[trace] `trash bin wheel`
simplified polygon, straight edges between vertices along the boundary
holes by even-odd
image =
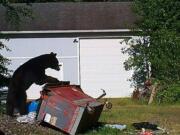
[[[106,102],[105,106],[107,109],[111,109],[112,107],[112,103],[110,102]]]

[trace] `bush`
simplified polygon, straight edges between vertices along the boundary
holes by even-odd
[[[168,88],[158,91],[156,98],[156,101],[159,103],[175,103],[180,102],[180,83],[176,84],[174,84],[169,86]]]

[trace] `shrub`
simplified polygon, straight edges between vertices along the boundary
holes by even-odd
[[[169,87],[165,89],[159,90],[158,94],[157,92],[156,101],[159,103],[173,103],[180,102],[180,83],[176,84],[174,84],[169,86]]]

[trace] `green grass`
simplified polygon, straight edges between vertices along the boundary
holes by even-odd
[[[113,108],[110,110],[103,111],[99,121],[103,123],[108,123],[126,124],[127,126],[127,130],[123,131],[121,131],[113,129],[105,128],[101,128],[87,132],[86,135],[112,135],[131,134],[129,133],[135,134],[135,131],[131,125],[135,122],[142,122],[146,121],[158,124],[158,126],[159,126],[166,129],[172,135],[176,135],[180,134],[180,106],[179,104],[171,105],[147,105],[143,103],[139,102],[132,101],[131,99],[109,99],[109,101],[113,103]]]

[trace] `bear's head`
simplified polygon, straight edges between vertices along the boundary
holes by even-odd
[[[57,58],[56,57],[57,54],[52,52],[48,55],[50,56],[48,62],[49,67],[58,71],[60,70],[60,66]]]

